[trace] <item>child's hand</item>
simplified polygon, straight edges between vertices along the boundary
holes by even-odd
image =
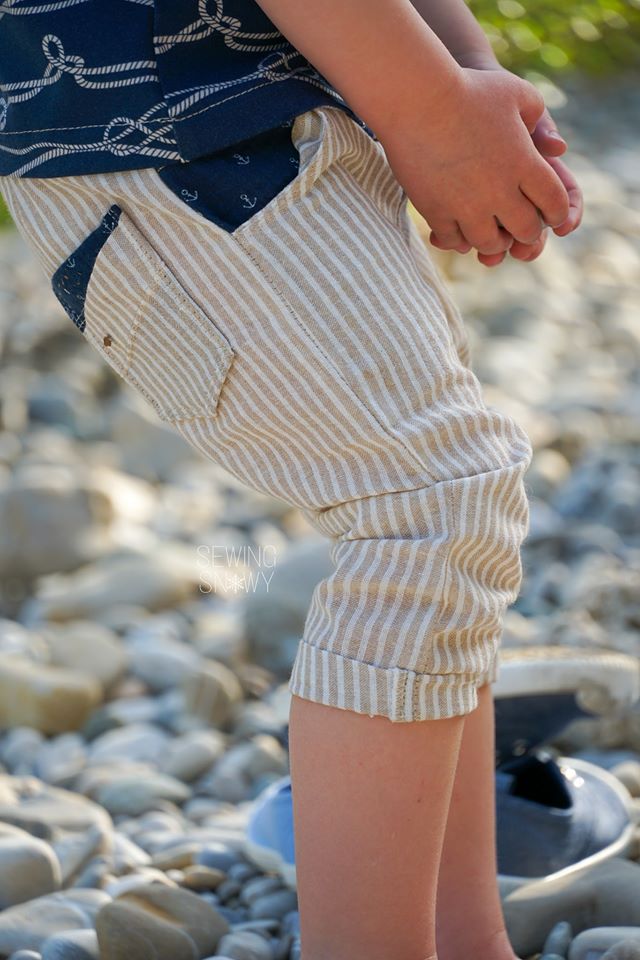
[[[533,143],[541,154],[558,174],[566,190],[569,202],[569,214],[563,223],[553,228],[554,233],[559,236],[566,236],[580,225],[583,213],[583,201],[581,189],[572,173],[559,158],[567,149],[566,142],[559,133],[556,125],[546,106],[531,135]],[[528,262],[537,258],[544,249],[548,233],[546,225],[539,238],[533,244],[526,244],[516,240],[503,252],[491,255],[478,253],[478,260],[488,267],[500,265],[508,252],[513,258]],[[480,52],[467,54],[461,61],[463,65],[476,69],[508,72],[493,56]],[[429,241],[436,247],[466,254],[473,248],[463,237],[457,245],[445,245],[433,231]]]
[[[538,241],[546,223],[558,227],[566,222],[570,212],[567,192],[557,171],[539,153],[531,137],[544,111],[544,100],[533,85],[506,71],[465,68],[461,70],[461,81],[438,108],[438,116],[428,116],[428,122],[396,123],[392,136],[381,138],[392,169],[419,213],[426,219],[441,245],[449,250],[466,245],[487,256],[503,254],[515,241],[530,245]]]
[[[547,157],[547,160],[557,172],[565,187],[569,199],[570,209],[569,215],[563,224],[552,229],[557,236],[566,236],[580,225],[583,213],[583,202],[581,190],[573,174],[558,157]],[[527,262],[535,260],[544,249],[549,229],[545,228],[539,239],[535,243],[530,245],[514,242],[509,249],[509,254],[516,259]],[[497,266],[504,260],[506,252],[489,258],[479,254],[478,259],[486,266]],[[463,249],[457,252],[468,252],[468,244],[467,249]],[[438,246],[437,242],[433,244]]]

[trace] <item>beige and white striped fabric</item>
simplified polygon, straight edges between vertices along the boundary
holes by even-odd
[[[288,686],[293,694],[332,706],[402,722],[462,715],[477,708],[477,687],[496,679],[503,611],[517,597],[522,575],[519,546],[528,532],[529,510],[523,478],[533,453],[528,437],[512,418],[484,403],[480,385],[469,366],[468,344],[462,320],[409,215],[406,196],[389,167],[383,148],[340,109],[323,105],[297,117],[291,133],[300,156],[300,173],[266,207],[229,233],[174,196],[153,169],[52,179],[2,179],[0,188],[20,229],[50,277],[115,203],[123,210],[93,269],[86,297],[86,338],[196,448],[250,486],[294,503],[332,543],[333,570],[315,589]]]

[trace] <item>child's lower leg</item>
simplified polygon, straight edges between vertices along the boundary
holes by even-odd
[[[514,960],[515,955],[505,931],[497,880],[495,807],[494,708],[491,686],[487,684],[478,690],[478,708],[466,716],[446,829],[438,884],[437,907],[437,944],[438,960],[467,960],[471,957],[482,957],[486,960]]]
[[[438,870],[453,780],[465,717],[400,723],[331,707],[294,696],[291,701],[289,737],[295,836],[296,871],[300,913],[302,960],[423,960],[436,954],[435,913]]]

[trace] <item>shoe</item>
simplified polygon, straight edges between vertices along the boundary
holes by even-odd
[[[291,889],[296,889],[294,846],[293,812],[290,776],[285,776],[275,781],[262,791],[249,807],[247,823],[243,840],[243,849],[247,858],[263,870],[277,872]]]
[[[540,645],[500,649],[498,677],[491,689],[494,697],[496,768],[556,737],[571,722],[579,718],[605,714],[632,705],[640,696],[640,661],[635,657],[606,649],[578,648]]]
[[[500,881],[526,882],[563,876],[611,857],[625,856],[633,842],[635,828],[631,795],[620,781],[606,770],[585,761],[567,757],[553,757],[544,750],[535,750],[508,762],[496,771],[496,808],[498,872]]]
[[[518,808],[535,822],[564,825],[565,832],[553,862],[539,854],[543,870],[569,871],[584,865],[584,856],[613,856],[629,842],[628,792],[614,776],[586,761],[563,757],[554,771],[551,758],[544,765],[534,751],[578,717],[602,713],[634,703],[640,695],[640,666],[634,657],[610,651],[554,646],[533,646],[500,650],[500,672],[493,686],[496,738],[497,842],[502,852],[498,868],[503,879],[530,880],[538,868],[518,841],[515,812]],[[248,858],[263,870],[278,872],[289,887],[296,889],[291,784],[288,775],[270,785],[251,803],[243,845]],[[594,812],[590,825],[582,802],[586,795],[605,807]],[[549,797],[545,805],[536,797]]]

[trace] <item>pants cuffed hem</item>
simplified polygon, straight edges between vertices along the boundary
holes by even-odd
[[[387,668],[361,662],[314,646],[301,639],[298,647],[288,686],[289,691],[296,696],[326,705],[374,716],[384,716],[393,722],[409,722],[430,719],[441,719],[465,715],[478,707],[477,689],[487,683],[493,683],[497,675],[497,659],[493,659],[489,668],[482,674],[425,674],[398,667]]]

